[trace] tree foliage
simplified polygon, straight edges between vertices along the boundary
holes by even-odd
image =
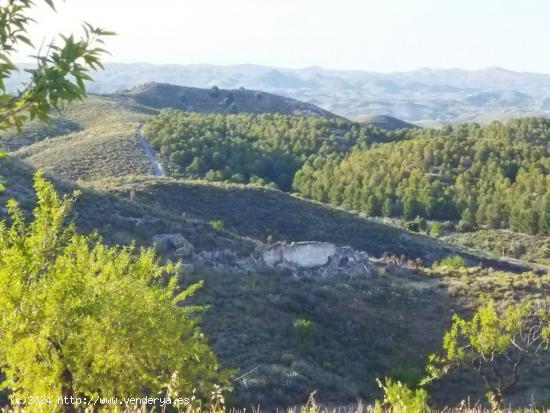
[[[451,327],[443,339],[443,356],[431,355],[428,367],[428,381],[448,372],[451,368],[464,367],[472,369],[481,376],[489,392],[489,398],[492,404],[497,409],[503,399],[520,379],[521,369],[529,359],[536,357],[542,351],[547,350],[550,343],[550,314],[547,304],[537,303],[527,301],[516,304],[511,304],[499,311],[493,301],[489,302],[477,309],[468,321],[455,314]]]
[[[398,216],[410,221],[418,217],[458,223],[460,228],[468,230],[480,227],[509,228],[518,232],[533,234],[550,234],[550,157],[549,152],[550,120],[539,118],[512,120],[505,123],[495,122],[488,125],[468,124],[440,129],[413,129],[390,132],[342,120],[265,114],[261,115],[209,115],[164,111],[149,122],[145,131],[155,147],[176,165],[180,173],[213,181],[228,181],[240,183],[274,183],[283,190],[294,190],[316,200],[350,208],[375,216]]]
[[[222,380],[215,357],[197,326],[196,312],[201,308],[181,305],[200,285],[194,285],[182,290],[177,285],[179,270],[176,265],[160,265],[153,250],[105,246],[95,235],[88,236],[77,233],[73,224],[67,221],[75,196],[59,198],[51,184],[37,174],[35,180],[37,202],[32,221],[28,222],[14,201],[8,203],[11,224],[0,223],[0,314],[0,367],[6,375],[3,385],[17,397],[32,395],[103,397],[125,397],[170,391],[185,396],[190,395],[193,389],[208,391],[217,380]]]
[[[3,192],[5,188],[2,181],[2,177],[0,174],[0,193],[2,193]],[[0,153],[0,162],[2,162],[2,158],[5,156],[3,152],[1,150]]]
[[[495,122],[488,125],[468,124],[440,130],[415,129],[407,132],[408,139],[397,142],[355,148],[344,155],[332,153],[309,158],[293,179],[293,189],[313,199],[347,207],[372,215],[399,216],[409,220],[418,216],[432,219],[458,221],[465,230],[477,227],[504,228],[531,234],[550,234],[550,155],[549,151],[550,121],[542,118],[510,120],[505,123]]]
[[[411,412],[420,413],[426,413],[430,411],[428,403],[428,393],[424,388],[412,389],[399,381],[387,377],[383,382],[377,379],[377,383],[384,393],[384,397],[382,401],[376,401],[374,412],[377,413],[387,412],[394,413],[407,413]]]
[[[289,190],[294,172],[302,165],[309,156],[340,151],[364,139],[363,131],[358,125],[340,120],[316,117],[305,117],[271,114],[208,115],[165,110],[148,122],[145,131],[152,144],[173,162],[184,175],[202,177],[212,181],[228,181],[240,183],[274,183],[282,189]]]
[[[12,55],[24,45],[35,47],[28,35],[28,27],[35,22],[29,15],[31,8],[35,5],[32,0],[11,0],[0,6],[0,129],[16,128],[20,129],[27,119],[49,120],[49,112],[51,108],[57,108],[62,102],[80,99],[86,94],[85,81],[91,80],[90,72],[102,67],[100,57],[107,51],[101,47],[105,37],[115,33],[91,25],[87,23],[83,24],[84,36],[78,39],[73,35],[66,36],[60,35],[61,42],[52,42],[36,51],[34,68],[25,70],[29,73],[30,81],[14,94],[6,89],[6,81],[14,72],[19,70],[12,60]],[[54,9],[54,0],[43,0],[50,7]]]

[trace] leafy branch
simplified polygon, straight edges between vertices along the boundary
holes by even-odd
[[[0,129],[16,128],[20,131],[25,121],[36,119],[49,123],[49,113],[52,108],[59,109],[60,103],[82,99],[86,94],[85,82],[92,80],[90,73],[102,69],[101,56],[109,52],[103,48],[105,37],[115,35],[115,33],[101,28],[95,27],[88,23],[83,23],[83,37],[77,38],[73,35],[66,36],[60,35],[61,42],[52,41],[47,46],[44,55],[41,47],[34,56],[36,63],[36,68],[24,70],[30,74],[29,82],[16,93],[11,93],[7,90],[5,81],[19,70],[10,57],[21,45],[34,46],[28,35],[29,25],[37,22],[26,14],[36,4],[30,0],[9,0],[6,5],[0,7]],[[55,10],[54,0],[42,0],[50,7]]]

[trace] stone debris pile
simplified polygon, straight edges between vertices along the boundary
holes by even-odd
[[[254,252],[248,255],[238,254],[230,248],[207,251],[196,251],[193,245],[180,234],[158,234],[152,238],[158,248],[163,252],[173,253],[177,257],[187,258],[184,263],[200,263],[215,268],[230,268],[241,271],[252,271],[263,268],[268,267],[289,271],[296,276],[328,276],[341,274],[350,276],[362,274],[371,274],[375,269],[375,261],[370,259],[366,252],[357,251],[350,247],[340,247],[328,242],[307,241],[301,242],[278,242],[266,244],[258,243]]]
[[[299,273],[322,276],[327,276],[341,272],[351,275],[358,273],[370,273],[374,268],[367,253],[355,250],[350,247],[339,247],[331,243],[323,242],[308,241],[306,242],[298,242],[288,243],[280,242],[260,246],[257,251],[258,258],[266,265],[274,267],[287,268],[295,271]]]

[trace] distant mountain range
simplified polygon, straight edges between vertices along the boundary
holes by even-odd
[[[111,63],[106,65],[106,71],[94,75],[96,81],[90,85],[90,91],[97,93],[111,93],[149,82],[158,82],[195,87],[208,88],[215,86],[226,89],[237,89],[244,88],[272,93],[313,104],[331,112],[351,119],[363,115],[387,115],[418,124],[436,124],[466,121],[484,121],[522,116],[545,115],[550,114],[550,75],[543,74],[515,72],[499,68],[491,68],[474,71],[454,69],[445,70],[423,69],[406,72],[384,73],[328,70],[316,67],[295,70],[253,65],[216,66],[212,65],[155,65],[142,63],[128,64]],[[14,87],[22,79],[13,79],[9,86]]]

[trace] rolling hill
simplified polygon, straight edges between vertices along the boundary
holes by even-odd
[[[111,96],[122,98],[128,98],[140,104],[158,109],[167,108],[179,109],[192,112],[209,113],[275,113],[300,116],[316,116],[335,117],[333,114],[310,104],[268,93],[252,90],[247,90],[243,88],[232,90],[220,89],[216,87],[209,89],[179,86],[171,84],[153,82],[131,88]]]
[[[418,126],[401,120],[390,116],[380,115],[362,115],[354,118],[353,120],[358,123],[370,125],[382,129],[392,131],[400,129],[406,129],[417,128]]]
[[[107,95],[92,95],[83,101],[61,109],[60,113],[54,115],[51,126],[45,126],[33,121],[19,134],[12,130],[0,135],[0,148],[37,167],[72,180],[92,180],[107,176],[143,175],[150,172],[151,167],[137,136],[137,128],[162,108],[183,109],[196,112],[225,114],[230,112],[249,113],[268,113],[333,119],[340,122],[344,120],[312,105],[262,92],[243,90],[212,90],[193,88],[157,83],[148,83],[131,89],[123,93]]]
[[[14,149],[13,156],[39,168],[65,178],[75,180],[87,180],[107,176],[120,176],[149,173],[150,165],[144,152],[138,144],[136,131],[138,126],[146,120],[147,116],[157,112],[153,109],[144,107],[125,100],[105,97],[91,96],[86,100],[67,107],[53,119],[53,129],[43,125],[39,134],[33,124],[19,135],[10,132],[0,137],[0,146],[9,152]],[[55,125],[70,125],[70,129],[60,128]]]
[[[180,233],[194,245],[195,255],[184,259],[186,265],[180,282],[186,284],[204,279],[204,287],[192,301],[210,306],[202,321],[203,328],[222,363],[237,370],[237,376],[251,372],[245,381],[237,381],[229,403],[240,405],[260,403],[267,408],[305,402],[309,393],[317,389],[319,400],[325,403],[352,403],[358,396],[369,401],[378,394],[375,378],[388,375],[412,382],[421,375],[426,355],[439,347],[442,334],[454,312],[468,313],[482,292],[503,301],[511,298],[508,286],[512,285],[515,298],[550,293],[548,276],[525,272],[520,275],[487,269],[473,269],[466,273],[448,269],[414,269],[380,261],[372,268],[349,276],[338,272],[321,276],[294,276],[292,269],[267,266],[250,258],[269,234],[276,240],[326,240],[367,250],[374,257],[384,252],[424,257],[427,262],[455,252],[430,240],[360,218],[353,214],[294,198],[278,191],[235,185],[215,185],[148,176],[100,180],[84,186],[77,204],[77,225],[82,232],[96,230],[109,243],[152,245],[154,236],[163,233]],[[0,172],[5,178],[7,190],[0,195],[0,204],[14,196],[27,211],[32,207],[31,169],[16,159],[0,159]],[[439,383],[432,393],[435,401],[444,404],[456,403],[466,393],[474,397],[482,397],[477,384],[464,375],[457,375]],[[527,403],[526,390],[544,392],[545,384],[535,379],[549,374],[544,364],[531,367],[534,372],[519,389],[518,402]],[[307,320],[311,328],[307,341],[295,327],[297,320]],[[68,181],[56,180],[57,188],[64,193],[76,187]],[[214,220],[224,223],[221,229],[209,224]],[[175,259],[167,252],[164,259]]]
[[[61,178],[79,182],[87,186],[107,188],[124,197],[125,188],[121,194],[116,184],[121,179],[138,179],[138,186],[132,188],[136,193],[151,194],[146,203],[151,207],[170,212],[174,206],[186,204],[189,208],[186,213],[196,214],[199,219],[205,221],[218,218],[231,225],[235,232],[243,236],[261,239],[271,236],[278,240],[297,241],[312,239],[349,245],[377,256],[387,253],[421,259],[431,263],[453,253],[461,254],[472,263],[484,262],[491,266],[513,270],[530,269],[529,263],[501,261],[493,257],[470,253],[438,243],[427,237],[417,236],[371,220],[361,219],[351,214],[315,203],[290,196],[284,192],[253,187],[237,190],[207,183],[186,184],[181,178],[171,181],[143,181],[143,177],[154,175],[151,162],[139,140],[137,129],[162,107],[169,107],[175,95],[185,89],[168,85],[152,84],[144,87],[138,87],[124,95],[94,96],[65,108],[53,121],[53,127],[32,124],[19,135],[11,132],[0,136],[0,147],[17,149],[9,154],[34,168],[43,170]],[[297,133],[289,129],[302,150],[310,145],[313,152],[321,150],[317,142],[329,142],[325,135],[344,134],[350,136],[355,124],[339,118],[321,118],[311,126],[322,132],[312,140],[311,131]],[[370,127],[385,129],[390,133],[412,127],[409,123],[388,117],[375,117],[365,120]],[[339,148],[344,138],[337,136],[332,138],[335,143],[334,147],[325,147],[323,151],[345,152],[353,147],[358,138],[348,137],[349,143]],[[283,119],[286,128],[291,128],[292,122],[305,123],[300,117]],[[270,211],[279,211],[281,215],[268,218]],[[166,199],[181,199],[176,203],[163,203]],[[157,159],[165,163],[168,159],[157,153]],[[166,100],[163,104],[161,91],[167,91]],[[283,148],[289,151],[283,132]],[[205,122],[214,122],[214,118],[204,117]],[[201,95],[209,94],[208,90],[198,90]],[[149,98],[157,107],[147,106]],[[265,127],[271,130],[275,127],[269,123]],[[224,205],[222,210],[210,207]],[[182,211],[174,210],[173,214],[178,215]],[[240,221],[241,215],[248,218]],[[364,233],[371,234],[366,239]],[[268,141],[269,147],[275,144]]]
[[[454,313],[469,314],[483,296],[506,302],[526,297],[544,297],[550,293],[550,275],[528,263],[510,260],[452,245],[347,211],[261,185],[247,185],[153,176],[152,164],[137,136],[137,129],[163,108],[176,106],[214,114],[182,114],[209,124],[217,122],[227,127],[227,108],[221,105],[230,91],[199,90],[152,84],[114,95],[93,96],[58,113],[50,130],[33,124],[21,134],[8,133],[0,136],[0,143],[11,153],[0,161],[0,173],[7,189],[0,194],[0,217],[5,217],[5,201],[15,197],[28,213],[33,208],[32,172],[37,168],[47,171],[61,193],[80,188],[76,220],[80,231],[96,231],[109,243],[151,246],[161,234],[179,234],[192,244],[194,251],[183,258],[170,249],[159,248],[162,260],[183,260],[182,285],[204,279],[204,286],[192,301],[209,306],[202,320],[203,328],[222,364],[236,370],[231,405],[246,406],[261,404],[266,409],[284,408],[304,401],[315,389],[321,403],[344,405],[360,398],[370,401],[379,394],[375,378],[391,375],[412,384],[421,376],[427,355],[441,346],[441,337]],[[336,117],[324,118],[321,111],[312,119],[294,116],[301,104],[264,94],[274,105],[262,107],[264,111],[290,111],[285,115],[245,115],[253,130],[273,130],[273,124],[254,121],[277,118],[287,131],[264,140],[264,147],[280,155],[296,150],[298,161],[321,153],[339,160],[360,141],[361,133],[374,130]],[[277,244],[303,241],[328,242],[350,254],[320,269],[303,270],[283,265],[270,265],[261,258],[261,252]],[[475,379],[460,373],[437,384],[432,391],[435,403],[446,405],[457,403],[466,394],[476,398],[483,397]],[[550,375],[548,362],[529,366],[531,373],[512,401],[527,404],[531,393],[542,394],[550,390],[543,378]],[[443,258],[456,255],[463,257],[472,268],[451,268],[439,265]],[[166,166],[171,143],[161,142],[153,155]],[[246,145],[244,127],[236,122],[235,133],[219,136],[235,138],[239,148]],[[255,92],[232,91],[234,102],[249,102],[256,98]],[[273,72],[262,81],[281,84],[289,80]],[[396,120],[383,118],[374,128],[403,124]],[[210,159],[209,147],[203,144],[198,152]],[[366,262],[353,263],[353,256],[368,256]],[[287,139],[295,123],[303,133],[292,133],[292,139]],[[253,133],[249,139],[256,144],[261,134]],[[308,124],[319,129],[317,134],[309,133]],[[229,155],[240,152],[220,146]]]

